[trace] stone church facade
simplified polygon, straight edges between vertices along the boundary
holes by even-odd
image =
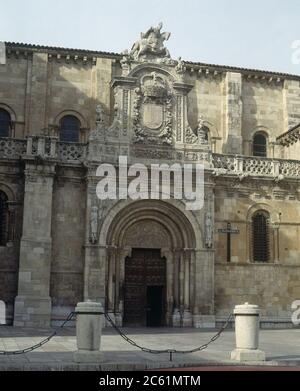
[[[225,320],[234,305],[249,301],[262,307],[262,320],[271,326],[290,323],[292,301],[300,299],[300,163],[299,159],[300,117],[300,76],[191,62],[172,59],[165,45],[170,36],[159,25],[142,34],[131,50],[120,54],[6,43],[6,63],[0,66],[0,297],[7,305],[7,322],[19,326],[48,326],[62,320],[82,300],[101,300],[120,326],[181,326],[206,327]],[[128,164],[143,163],[150,168],[151,164],[200,163],[205,167],[204,208],[195,211],[187,210],[182,199],[99,200],[96,194],[98,165],[108,163],[117,167],[119,156],[127,156]]]

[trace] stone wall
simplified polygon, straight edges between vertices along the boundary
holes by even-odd
[[[240,304],[247,302],[258,304],[262,311],[262,317],[269,319],[281,318],[287,320],[291,320],[291,305],[294,300],[299,300],[300,294],[300,267],[291,265],[247,264],[241,264],[237,265],[231,264],[217,264],[215,266],[215,304],[216,316],[222,317],[227,315],[233,309],[236,304]]]
[[[28,123],[29,119],[27,113],[27,86],[29,74],[29,65],[30,61],[24,57],[18,58],[12,56],[7,58],[7,66],[0,65],[0,106],[8,110],[13,120],[16,121],[15,130],[15,137],[22,138],[25,132],[25,123]]]
[[[263,132],[268,138],[269,143],[275,142],[276,138],[286,130],[288,129],[285,125],[283,117],[283,95],[284,91],[282,82],[278,83],[275,81],[270,82],[267,80],[248,80],[244,77],[242,85],[243,104],[242,135],[244,143],[244,154],[250,155],[252,154],[252,150],[251,146],[253,137],[256,132]],[[268,156],[271,156],[271,151],[269,147]]]
[[[218,229],[225,228],[227,221],[230,221],[233,227],[239,229],[240,233],[231,235],[231,246],[232,262],[237,263],[246,263],[251,261],[251,217],[254,211],[259,210],[266,210],[270,215],[269,231],[270,233],[270,252],[271,262],[289,265],[297,265],[300,269],[299,253],[300,255],[300,243],[298,239],[300,232],[300,206],[296,189],[288,189],[283,185],[271,185],[264,181],[258,180],[240,185],[235,189],[231,186],[217,186],[215,200],[215,229],[216,233],[215,242],[215,262],[222,262],[226,261],[227,238],[225,234],[218,233]]]
[[[199,116],[203,115],[209,126],[212,133],[212,137],[216,138],[216,148],[213,150],[218,153],[222,153],[222,147],[221,143],[222,137],[222,129],[223,119],[222,115],[223,111],[223,86],[222,75],[219,75],[213,76],[204,76],[192,78],[188,81],[195,86],[188,95],[188,112],[189,122],[194,130],[196,128]]]
[[[88,134],[95,121],[95,105],[101,103],[104,109],[106,125],[112,122],[113,108],[111,85],[113,78],[121,73],[120,64],[112,57],[84,57],[49,54],[46,49],[23,54],[12,52],[7,59],[7,66],[0,66],[0,106],[8,108],[16,124],[15,135],[20,138],[27,134],[36,134],[47,128],[52,135],[57,135],[57,127],[62,114],[76,114],[81,122],[81,141],[87,141]],[[211,67],[207,70],[203,69],[188,72],[185,80],[195,86],[188,95],[188,114],[191,127],[195,129],[199,115],[202,115],[207,122],[214,137],[214,152],[251,154],[251,143],[254,132],[261,131],[266,132],[270,143],[274,142],[277,136],[286,131],[299,122],[300,114],[299,94],[300,90],[299,81],[276,76],[247,74],[238,70],[230,72]],[[297,152],[286,149],[284,153],[285,157],[298,160]],[[269,146],[269,157],[273,147]],[[278,158],[280,153],[278,148],[276,152]]]
[[[13,242],[0,249],[0,298],[8,303],[9,321],[13,314],[13,302],[17,294],[15,325],[49,325],[50,318],[60,320],[83,298],[93,297],[104,300],[105,292],[106,243],[89,243],[91,196],[89,185],[89,169],[102,160],[116,161],[117,154],[132,154],[131,158],[148,164],[179,155],[196,162],[199,157],[198,144],[179,138],[177,152],[162,144],[157,148],[148,144],[129,146],[134,127],[130,128],[136,108],[133,101],[135,87],[133,77],[125,77],[117,55],[77,55],[73,52],[39,49],[9,54],[6,66],[0,65],[0,105],[11,113],[15,126],[11,136],[24,139],[28,135],[46,134],[57,137],[60,118],[66,114],[75,114],[81,122],[80,142],[87,142],[90,129],[94,128],[96,105],[100,103],[104,112],[101,137],[89,146],[87,156],[66,153],[64,157],[50,150],[45,154],[23,152],[16,159],[7,160],[7,151],[0,164],[0,189],[6,189],[16,204],[16,236]],[[293,175],[283,180],[275,169],[272,161],[268,160],[268,167],[273,167],[270,172],[258,162],[243,162],[240,158],[224,157],[234,162],[212,169],[209,149],[207,145],[207,164],[212,200],[214,195],[214,246],[206,247],[202,236],[194,261],[195,269],[195,313],[199,316],[203,314],[223,316],[238,302],[253,301],[265,309],[264,317],[288,317],[292,300],[299,298],[300,255],[300,223],[299,186],[297,182],[297,166],[293,170]],[[300,121],[299,80],[261,73],[211,66],[207,68],[194,66],[176,79],[175,98],[187,103],[188,107],[177,111],[177,126],[195,132],[200,114],[209,128],[213,152],[251,155],[253,134],[258,131],[268,134],[269,156],[299,159],[297,145],[288,150],[273,149],[272,144],[279,135]],[[258,208],[270,212],[270,264],[253,264],[251,257],[251,215]],[[231,264],[226,263],[226,235],[218,233],[218,229],[225,227],[228,220],[240,232],[231,238]],[[114,106],[118,98],[119,117],[115,118],[116,126],[109,129],[108,138],[104,134],[113,120]],[[165,65],[161,67],[171,80],[176,72]],[[244,169],[247,164],[257,165],[248,177]],[[198,215],[197,226],[204,230],[204,216]],[[185,297],[189,299],[187,278],[185,284]],[[37,149],[45,148],[45,141],[41,140]],[[23,203],[26,204],[23,227]],[[107,272],[112,282],[116,276]],[[118,123],[125,111],[125,119]],[[121,94],[125,84],[126,95]],[[117,127],[125,125],[125,131]],[[184,274],[189,275],[187,265]],[[118,82],[111,84],[116,76]],[[195,231],[200,242],[199,231]],[[108,146],[101,145],[108,140]],[[213,297],[215,292],[215,310]]]
[[[111,102],[110,83],[112,79],[112,59],[104,58],[90,59],[85,61],[72,59],[67,61],[56,56],[52,57],[45,51],[16,55],[14,52],[7,57],[7,64],[0,66],[0,106],[8,110],[15,124],[15,129],[11,135],[21,139],[28,134],[33,135],[48,132],[52,135],[57,135],[57,128],[60,118],[65,114],[72,114],[77,115],[81,123],[81,141],[86,143],[89,131],[95,120],[95,110],[96,104],[101,103],[105,109],[108,123],[110,118]]]

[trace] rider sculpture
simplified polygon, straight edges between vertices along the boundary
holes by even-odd
[[[145,33],[141,33],[141,39],[134,44],[132,49],[131,54],[135,60],[139,60],[141,56],[147,58],[147,56],[153,57],[170,58],[170,54],[168,50],[164,45],[164,41],[168,40],[171,34],[167,32],[162,33],[161,30],[163,26],[161,22],[157,27],[152,27]]]

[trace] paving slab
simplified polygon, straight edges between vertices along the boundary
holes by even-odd
[[[235,348],[235,336],[233,330],[225,331],[220,338],[211,344],[203,351],[190,354],[174,354],[171,363],[169,354],[149,354],[131,345],[123,339],[112,329],[104,329],[101,344],[101,351],[103,351],[103,361],[91,364],[77,364],[73,362],[73,352],[77,349],[76,344],[75,328],[65,328],[49,342],[33,352],[22,355],[4,356],[0,355],[0,371],[11,370],[116,370],[138,370],[159,368],[182,367],[241,365],[229,359],[230,353]],[[124,328],[123,330],[129,337],[142,346],[153,349],[163,349],[174,348],[178,350],[189,350],[208,342],[217,330],[200,330],[185,328]],[[257,365],[285,367],[286,366],[300,368],[300,328],[280,330],[260,330],[260,349],[266,352],[267,361],[260,363],[251,363]],[[37,343],[52,333],[54,329],[37,329],[0,326],[0,349],[13,350],[28,347]]]

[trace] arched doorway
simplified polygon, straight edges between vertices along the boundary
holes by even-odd
[[[192,214],[188,218],[185,212],[169,202],[149,200],[141,201],[128,201],[126,206],[120,207],[107,225],[106,238],[107,257],[106,264],[106,306],[107,310],[114,313],[119,324],[134,326],[192,325],[192,308],[194,300],[195,282],[194,277],[196,242],[195,230],[192,224],[195,219]]]
[[[124,326],[137,326],[158,327],[163,326],[167,323],[166,314],[166,258],[161,256],[160,249],[142,248],[134,248],[130,257],[126,257],[125,262],[124,289]]]

